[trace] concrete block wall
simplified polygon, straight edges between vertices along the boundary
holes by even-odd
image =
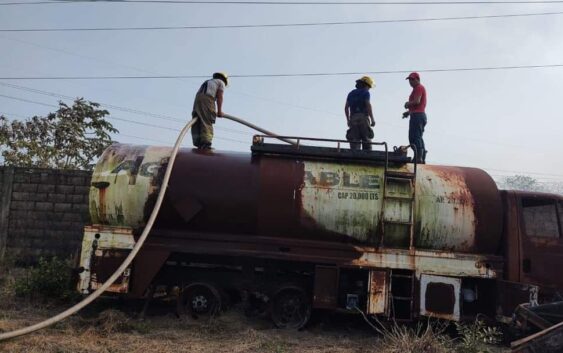
[[[7,254],[20,262],[34,262],[41,256],[56,255],[65,258],[73,255],[79,250],[84,226],[89,223],[88,196],[91,177],[91,171],[60,170],[28,168],[0,167],[0,258]]]

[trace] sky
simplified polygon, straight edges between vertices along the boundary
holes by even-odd
[[[408,119],[401,119],[404,103],[412,90],[405,78],[410,71],[420,71],[428,96],[427,112],[428,122],[424,137],[428,151],[427,164],[480,167],[496,178],[523,173],[544,182],[563,182],[563,24],[563,3],[507,4],[388,4],[292,5],[82,2],[12,5],[5,4],[30,0],[0,0],[0,113],[12,119],[21,119],[54,111],[59,100],[71,103],[67,97],[81,97],[101,104],[111,112],[110,122],[121,132],[112,137],[119,142],[135,144],[172,145],[180,129],[190,119],[194,95],[204,78],[80,80],[8,80],[9,77],[144,76],[209,76],[216,71],[224,71],[233,76],[285,74],[332,74],[283,77],[232,77],[225,92],[224,111],[282,135],[343,139],[347,128],[344,113],[345,98],[357,79],[369,72],[377,84],[370,95],[376,121],[375,140],[394,146],[408,144]],[[26,29],[190,26],[244,25],[424,19],[550,13],[546,15],[468,19],[311,26],[122,31],[11,32],[5,30]],[[216,125],[214,147],[220,150],[249,152],[253,130],[221,118]],[[560,65],[553,67],[493,70],[450,70],[455,69]],[[192,146],[189,135],[183,145]]]

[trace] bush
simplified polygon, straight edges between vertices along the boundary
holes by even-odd
[[[414,328],[394,323],[389,327],[382,326],[381,332],[383,336],[381,344],[376,352],[387,353],[447,353],[452,352],[452,341],[443,333],[446,328],[445,324],[438,323],[434,324],[427,322],[426,324],[422,323],[418,323]]]
[[[489,327],[482,321],[477,318],[473,324],[456,323],[456,328],[460,336],[457,351],[460,353],[489,353],[491,352],[487,346],[490,345],[499,344],[502,338],[502,334],[497,327]]]
[[[25,276],[17,279],[14,284],[14,289],[16,296],[21,297],[32,298],[41,297],[39,298],[62,300],[75,299],[79,294],[72,289],[74,281],[71,268],[68,263],[56,257],[50,258],[40,258],[37,266],[28,270]]]

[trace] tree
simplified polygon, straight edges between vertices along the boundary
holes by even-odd
[[[521,175],[515,175],[511,176],[503,177],[501,181],[499,182],[499,186],[505,189],[519,190],[528,191],[544,191],[543,187],[536,179],[529,176]]]
[[[100,156],[104,149],[112,143],[109,133],[119,132],[104,118],[110,113],[106,110],[100,109],[98,103],[86,101],[82,98],[77,98],[71,106],[59,101],[59,109],[54,113],[49,113],[46,117],[36,116],[23,121],[15,120],[10,121],[3,116],[0,116],[0,149],[5,165],[66,169],[90,169],[90,165],[95,158]]]

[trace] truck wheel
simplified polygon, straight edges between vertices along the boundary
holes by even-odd
[[[271,307],[271,316],[276,327],[284,329],[301,329],[308,321],[311,315],[311,309],[310,302],[305,291],[301,288],[292,286],[282,288],[276,292],[272,298]]]
[[[187,285],[178,296],[177,309],[178,315],[181,317],[186,317],[195,319],[210,318],[216,315],[221,308],[222,303],[220,294],[216,287],[210,283],[198,282]]]

